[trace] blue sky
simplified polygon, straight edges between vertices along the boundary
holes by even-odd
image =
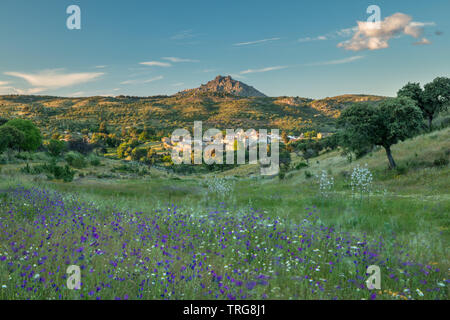
[[[0,4],[0,94],[14,93],[45,94],[65,96],[118,95],[120,94],[144,96],[160,94],[172,94],[184,89],[196,87],[212,79],[218,74],[229,75],[250,85],[270,96],[286,95],[319,98],[349,93],[392,95],[408,81],[426,83],[438,76],[450,76],[450,0],[412,1],[365,1],[357,0],[335,1],[304,1],[228,0],[162,1],[50,0],[42,1],[2,0]],[[370,15],[365,11],[369,5],[378,5],[381,10],[381,27],[375,33],[368,30],[365,22]],[[68,30],[66,7],[77,4],[81,10],[81,30]]]

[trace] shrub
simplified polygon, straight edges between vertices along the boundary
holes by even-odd
[[[99,159],[97,158],[92,159],[90,160],[90,164],[93,166],[99,166],[101,163]]]
[[[79,139],[69,140],[67,146],[68,150],[75,151],[82,154],[86,155],[90,153],[94,149],[94,145],[92,145],[88,143],[82,138],[77,138]]]
[[[358,164],[353,170],[351,177],[351,184],[353,196],[358,193],[360,194],[360,199],[362,200],[365,194],[369,195],[370,194],[373,178],[372,174],[368,168],[366,163],[363,168]]]
[[[33,160],[33,154],[29,152],[22,152],[18,153],[15,157],[18,159],[23,160]]]
[[[101,163],[100,159],[96,156],[93,154],[91,154],[87,159],[89,162],[91,166],[99,166]]]
[[[67,153],[65,159],[69,165],[75,168],[79,168],[78,169],[86,167],[87,164],[85,159],[83,155],[77,152],[72,151]]]
[[[130,147],[128,143],[124,142],[125,143],[120,144],[116,151],[119,158],[124,158],[128,156],[128,151]]]
[[[322,170],[321,174],[316,176],[318,180],[319,186],[319,191],[322,197],[329,197],[332,191],[334,184],[334,178],[328,174],[325,170]]]
[[[145,159],[147,155],[147,149],[143,148],[134,148],[131,153],[131,159],[136,161],[140,161],[145,160]]]
[[[402,175],[406,174],[408,171],[408,167],[405,165],[397,165],[397,167],[395,169],[397,173],[397,174]]]
[[[433,165],[434,163],[434,166],[440,167],[445,166],[449,164],[449,159],[444,157],[445,156],[441,156],[440,158],[434,160]]]
[[[63,153],[66,148],[66,142],[64,141],[52,139],[48,142],[47,147],[48,151],[52,156],[57,157],[61,155]]]
[[[51,161],[43,165],[39,165],[32,167],[28,164],[20,170],[24,173],[31,174],[37,174],[46,173],[49,179],[55,178],[53,179],[61,179],[65,182],[69,182],[73,181],[73,178],[75,174],[75,171],[70,169],[68,165],[63,166],[58,166],[54,157]]]
[[[295,166],[296,171],[297,170],[299,170],[305,167],[308,167],[308,164],[304,162],[301,162],[299,163]]]

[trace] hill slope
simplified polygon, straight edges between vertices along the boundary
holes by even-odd
[[[201,85],[199,88],[185,90],[178,94],[195,93],[202,93],[206,92],[221,93],[226,93],[242,97],[265,97],[265,95],[259,91],[252,87],[242,82],[232,79],[230,75],[225,77],[218,75],[215,79],[210,81],[206,84]]]
[[[31,119],[41,127],[44,132],[59,131],[80,131],[84,129],[90,130],[97,127],[100,121],[107,121],[110,131],[119,130],[123,127],[144,126],[152,127],[158,130],[170,132],[175,128],[186,127],[192,127],[194,119],[203,121],[204,128],[213,127],[223,129],[240,127],[244,129],[277,128],[295,134],[314,129],[323,132],[333,132],[336,119],[343,108],[355,102],[366,101],[378,102],[384,97],[365,95],[346,95],[318,100],[296,97],[242,97],[222,92],[209,92],[193,91],[171,96],[133,97],[120,96],[116,97],[101,97],[69,98],[45,96],[20,96],[16,95],[0,96],[0,116],[10,118],[19,117]]]

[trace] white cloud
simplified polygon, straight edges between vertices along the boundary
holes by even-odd
[[[358,51],[367,49],[372,50],[384,49],[389,47],[389,40],[402,34],[409,35],[415,38],[419,38],[422,35],[424,26],[432,26],[436,24],[433,22],[417,22],[413,21],[411,16],[401,13],[396,13],[391,16],[387,17],[377,25],[372,22],[367,22],[357,21],[357,26],[353,37],[349,40],[339,43],[338,46],[347,50]],[[428,41],[425,37],[421,41]]]
[[[328,39],[327,36],[319,36],[315,37],[307,37],[298,39],[297,41],[302,43],[305,42],[319,41],[323,41]]]
[[[80,97],[85,95],[85,92],[83,91],[77,91],[79,92],[75,92],[69,95],[69,97]]]
[[[272,67],[268,67],[260,69],[248,69],[240,72],[240,74],[258,73],[271,71],[283,69],[287,68],[287,66],[274,66]]]
[[[163,57],[162,59],[170,61],[174,63],[187,62],[199,62],[199,60],[187,59],[180,58],[176,57]]]
[[[240,74],[229,73],[229,74],[232,78],[239,79],[245,79],[247,78]]]
[[[31,95],[44,92],[44,91],[48,90],[47,88],[43,88],[35,87],[37,88],[21,89],[17,88],[13,88],[13,93],[21,95]]]
[[[106,65],[99,65],[95,66],[95,68],[100,69],[106,68]]]
[[[0,86],[0,94],[9,94],[14,92],[14,88],[9,86]]]
[[[36,94],[42,92],[46,90],[46,88],[38,88],[22,89],[16,88],[12,86],[5,86],[0,84],[0,93],[1,95],[6,94],[12,94],[29,95]],[[5,84],[8,82],[2,82]]]
[[[0,81],[0,86],[4,86],[10,83],[6,81]]]
[[[38,88],[27,89],[29,90],[37,90],[45,88],[48,89],[54,89],[71,86],[91,81],[103,75],[105,73],[61,73],[61,70],[46,70],[34,74],[30,73],[12,72],[6,72],[3,74],[24,79],[30,84]]]
[[[153,78],[141,80],[127,80],[120,83],[121,84],[125,85],[134,84],[143,84],[148,83],[159,80],[163,79],[163,76],[158,76]]]
[[[342,37],[346,37],[351,35],[355,33],[358,29],[358,27],[353,27],[351,28],[344,28],[339,30],[335,32],[336,35]]]
[[[179,83],[174,83],[170,86],[179,87],[184,85],[184,83],[182,82],[177,82]]]
[[[426,38],[422,38],[422,39],[418,41],[413,43],[415,45],[427,45],[431,44],[431,41]]]
[[[233,46],[241,46],[257,44],[268,42],[279,40],[281,38],[267,38],[269,39],[255,40],[257,41],[242,42],[233,44]]]
[[[142,62],[140,63],[141,65],[152,66],[167,67],[171,67],[172,65],[170,63],[157,61],[150,61],[146,62]]]
[[[308,66],[313,66],[330,65],[334,65],[350,63],[357,60],[364,58],[364,56],[353,56],[351,57],[342,59],[326,61],[309,64],[305,65]]]

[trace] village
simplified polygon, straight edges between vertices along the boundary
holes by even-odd
[[[234,151],[238,148],[239,142],[245,142],[245,147],[252,147],[252,145],[258,143],[260,136],[260,132],[252,129],[246,131],[238,130],[234,133],[234,138],[228,134],[224,137],[222,132],[218,132],[214,135],[205,135],[202,140],[202,148],[212,145],[222,144],[226,146],[225,151],[229,150]],[[323,133],[319,132],[315,136],[309,132],[306,134],[303,133],[298,136],[287,135],[285,134],[279,135],[278,130],[274,130],[276,131],[266,135],[268,144],[277,141],[285,144],[305,140],[319,140],[331,136],[333,133]],[[189,135],[180,136],[164,137],[161,140],[164,148],[169,151],[183,152],[185,150],[191,149],[193,141]],[[316,133],[313,130],[312,133]]]

